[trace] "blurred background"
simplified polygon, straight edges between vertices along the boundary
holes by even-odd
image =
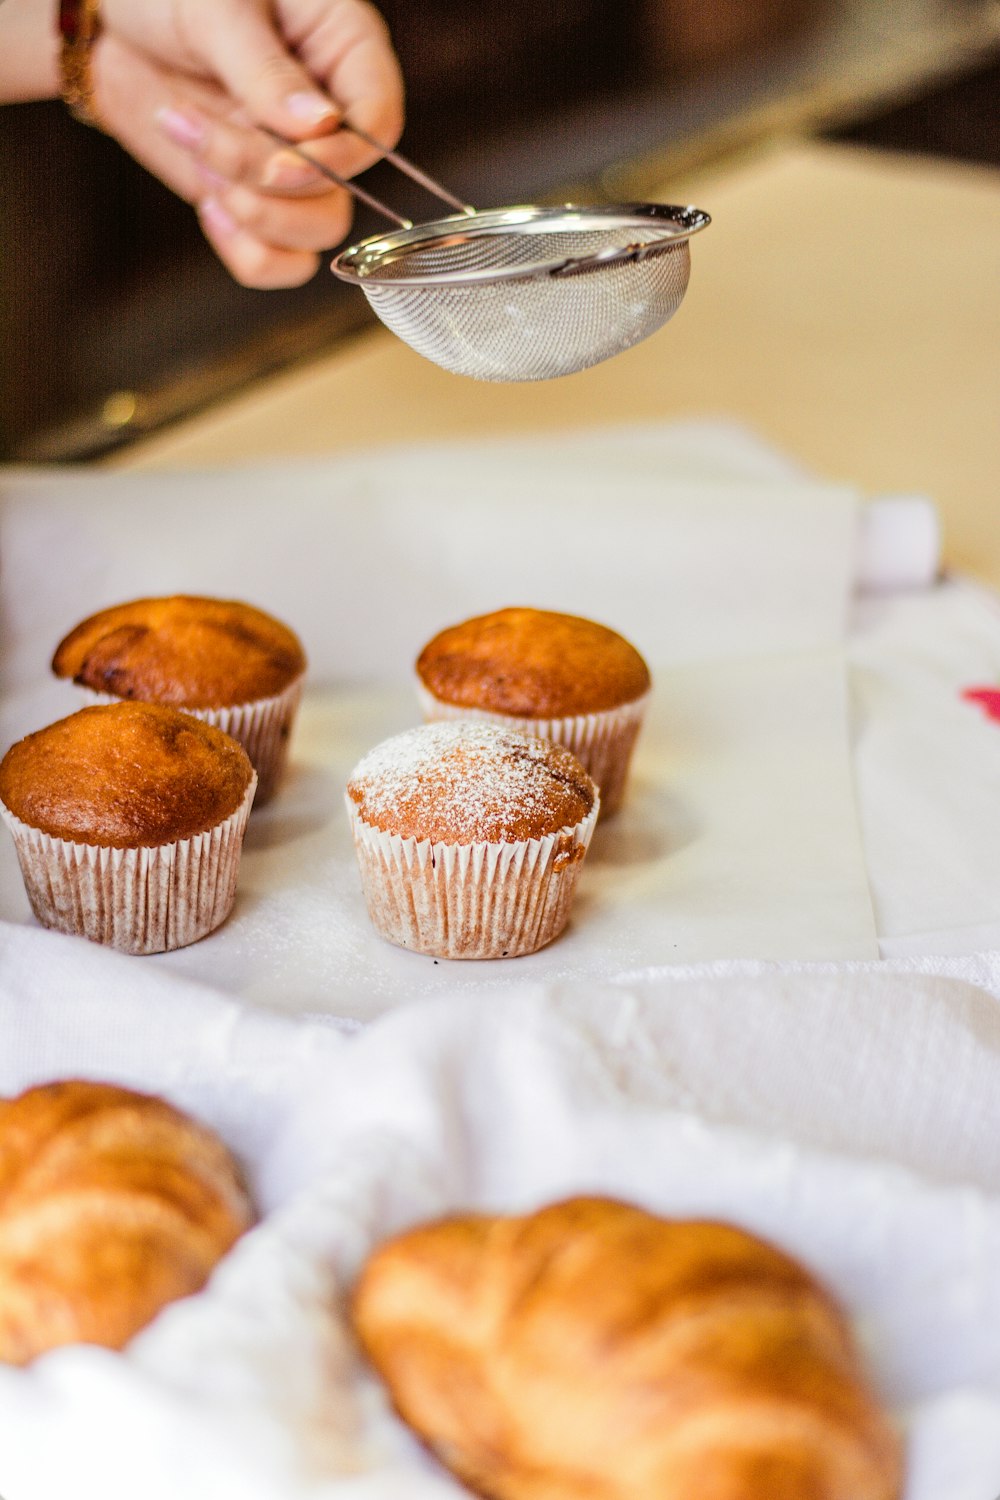
[[[1000,166],[1000,7],[995,0],[551,0],[382,0],[408,82],[408,122],[401,148],[476,206],[585,197],[595,201],[637,198],[706,164],[746,152],[767,137],[805,133]],[[0,109],[0,338],[0,459],[19,462],[60,462],[92,457],[200,409],[279,368],[312,358],[368,325],[365,299],[322,269],[307,287],[286,292],[254,292],[233,284],[201,238],[193,213],[109,140],[73,121],[59,103]],[[372,190],[413,218],[437,216],[434,202],[383,166],[365,178]],[[384,226],[362,212],[352,239]]]

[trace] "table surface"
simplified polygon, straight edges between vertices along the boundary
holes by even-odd
[[[713,214],[713,226],[693,243],[692,285],[673,324],[626,354],[574,377],[540,384],[495,386],[448,375],[378,328],[313,364],[272,378],[224,405],[146,440],[113,459],[114,467],[137,470],[212,466],[286,456],[310,456],[409,440],[580,430],[603,424],[719,415],[743,421],[819,474],[855,483],[866,493],[925,493],[937,500],[943,517],[946,564],[1000,586],[1000,509],[997,480],[1000,389],[1000,174],[989,169],[794,140],[662,189],[655,197],[696,203]]]

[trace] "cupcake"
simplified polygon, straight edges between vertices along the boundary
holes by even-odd
[[[474,959],[514,957],[534,952],[557,937],[567,922],[577,880],[599,812],[598,789],[573,755],[562,747],[487,723],[463,722],[424,725],[383,742],[360,760],[347,785],[347,803],[369,916],[380,934],[395,944],[438,957]]]
[[[450,627],[433,638],[422,650],[416,665],[425,719],[474,718],[492,720],[569,748],[600,788],[602,815],[613,813],[622,801],[629,764],[648,701],[651,679],[645,661],[631,644],[611,629],[580,617],[527,608],[508,608]]]
[[[138,954],[175,949],[197,941],[225,921],[233,903],[243,837],[257,780],[245,751],[228,734],[190,715],[161,705],[129,702],[84,709],[17,742],[0,762],[0,812],[12,832],[31,908],[41,924]]]
[[[164,704],[186,711],[229,733],[244,746],[258,774],[257,806],[272,796],[285,763],[291,730],[300,700],[306,660],[301,643],[289,628],[260,610],[241,602],[180,595],[166,598],[143,599],[105,609],[77,625],[58,646],[51,666],[54,672],[90,690],[103,701],[125,699]]]

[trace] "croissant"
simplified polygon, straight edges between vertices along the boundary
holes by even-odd
[[[251,1205],[234,1161],[217,1137],[159,1099],[104,1084],[69,1080],[34,1088],[13,1099],[0,1101],[0,1360],[20,1365],[57,1346],[81,1341],[119,1349],[168,1302],[200,1290],[215,1264],[251,1222]]]
[[[370,1257],[354,1292],[352,1314],[359,1341],[386,1383],[398,1411],[436,1455],[471,1489],[499,1500],[898,1500],[902,1481],[899,1442],[865,1382],[849,1329],[831,1298],[797,1262],[748,1233],[721,1223],[667,1221],[613,1200],[578,1197],[522,1218],[462,1216],[422,1226],[385,1244]]]

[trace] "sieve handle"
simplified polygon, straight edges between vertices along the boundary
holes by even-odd
[[[659,241],[641,242],[622,247],[613,247],[582,257],[572,257],[550,268],[548,274],[554,277],[569,277],[617,265],[636,263],[672,252],[681,244],[685,244],[692,232],[710,222],[705,214],[702,222],[687,232],[672,235]]]
[[[475,213],[475,209],[458,198],[436,180],[397,151],[386,147],[361,128],[346,120],[345,127],[381,153],[382,157],[430,193],[465,215],[469,216]]]
[[[346,178],[310,154],[303,145],[264,125],[257,125],[260,130],[290,150],[324,176],[346,190],[353,196],[403,229],[413,228],[412,223],[352,180]],[[469,216],[476,212],[471,206],[464,203],[421,169],[399,153],[385,146],[359,127],[346,120],[342,126],[379,151],[386,160],[426,190],[463,214]]]

